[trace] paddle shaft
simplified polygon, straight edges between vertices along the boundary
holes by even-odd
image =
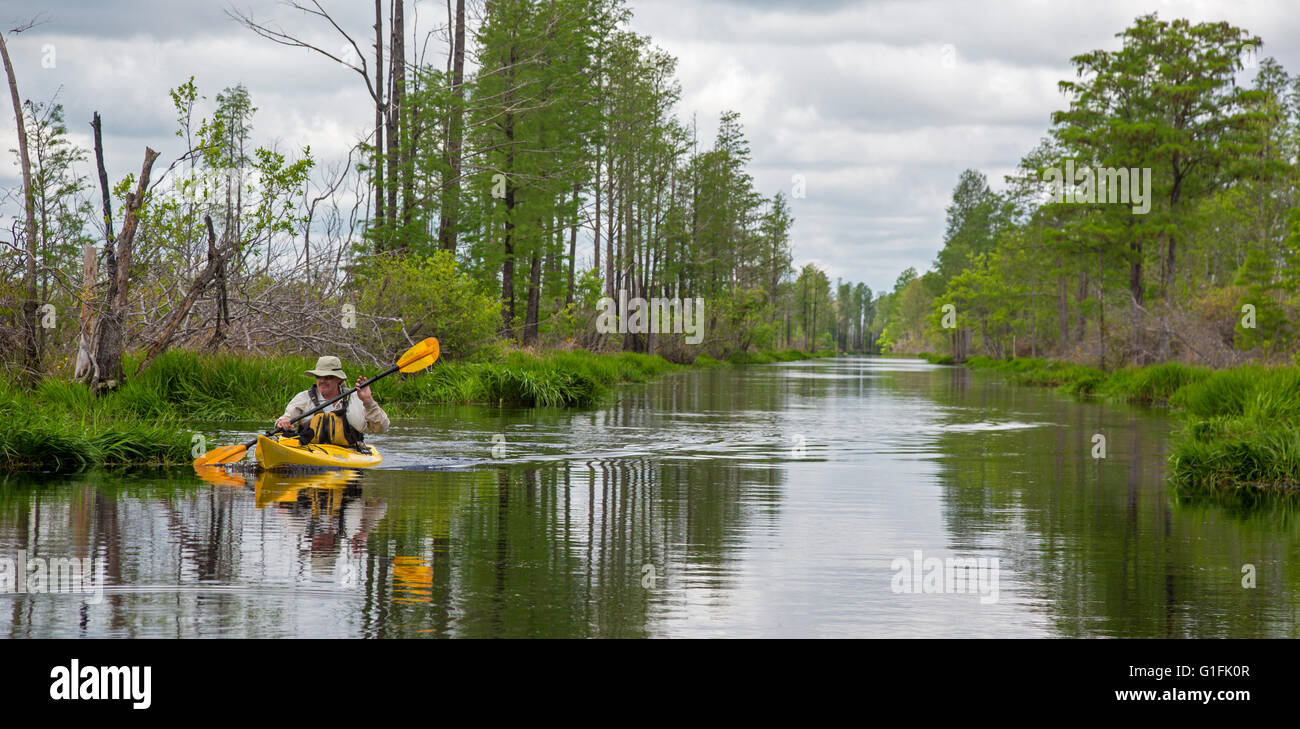
[[[363,384],[345,391],[321,404],[315,408],[296,417],[291,420],[291,425],[322,411],[329,406],[355,392],[363,387],[368,387],[377,381],[400,370],[398,364],[393,366],[372,378]],[[284,428],[276,428],[265,433],[268,437],[289,430]],[[256,444],[257,440],[254,438],[245,444],[248,448]]]
[[[382,378],[399,371],[400,367],[395,364],[388,369],[368,380],[363,384],[347,390],[321,404],[312,410],[292,419],[291,425],[305,418],[311,416],[364,387],[368,387]]]

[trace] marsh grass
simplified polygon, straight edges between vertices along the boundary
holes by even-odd
[[[1131,403],[1146,405],[1168,405],[1170,399],[1178,390],[1206,379],[1212,372],[1209,368],[1186,365],[1175,361],[1146,367],[1122,369],[1114,372],[1101,388],[1103,392]]]
[[[179,423],[148,425],[127,422],[91,423],[89,427],[71,419],[38,416],[25,421],[12,423],[10,427],[0,431],[0,466],[7,470],[35,470],[57,472],[73,472],[96,466],[114,466],[148,464],[160,465],[184,463],[190,461],[190,434],[181,428]]]
[[[796,349],[789,349],[785,350],[775,350],[753,353],[741,350],[731,353],[727,358],[727,362],[734,365],[765,364],[780,362],[796,361],[816,358],[835,357],[836,353],[829,350],[820,351],[812,354]]]
[[[1293,367],[1264,368],[1252,366],[1215,373],[1177,392],[1170,401],[1187,412],[1187,423],[1175,439],[1175,447],[1170,459],[1170,478],[1184,490],[1229,490],[1247,486],[1289,491],[1300,489],[1300,396],[1300,369]]]
[[[1143,406],[1170,406],[1180,413],[1182,421],[1175,430],[1169,462],[1169,479],[1184,493],[1266,489],[1291,492],[1300,489],[1300,368],[1249,366],[1219,371],[1174,362],[1142,367],[1131,367],[1107,373],[1085,366],[1027,358],[1005,361],[973,356],[967,364],[973,368],[1000,371],[1017,383],[1054,386],[1075,395],[1099,395]]]
[[[129,376],[121,387],[101,397],[93,397],[83,385],[52,379],[41,382],[33,392],[25,391],[8,378],[0,377],[0,413],[10,425],[0,431],[0,469],[69,472],[104,466],[188,464],[192,459],[190,422],[272,421],[294,394],[312,384],[304,372],[314,364],[314,359],[298,357],[258,357],[227,354],[203,355],[175,349],[158,357],[144,374]],[[642,383],[685,368],[659,357],[634,353],[602,354],[577,350],[536,353],[521,351],[504,353],[491,362],[441,361],[422,374],[391,376],[376,386],[375,396],[393,416],[403,416],[428,405],[482,404],[525,407],[586,408],[597,406],[619,383]],[[806,353],[789,351],[732,357],[742,362],[774,362],[809,358]],[[352,383],[366,371],[344,362]],[[136,370],[140,358],[129,356],[123,366],[128,374]],[[724,364],[701,355],[697,366],[720,366]]]
[[[734,365],[765,364],[773,363],[777,361],[776,357],[771,354],[766,352],[752,353],[743,350],[739,350],[730,354],[727,359],[728,362]]]

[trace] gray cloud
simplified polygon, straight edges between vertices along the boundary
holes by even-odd
[[[1264,38],[1261,56],[1275,56],[1290,71],[1300,70],[1300,18],[1279,0],[1249,3],[1100,0],[1093,3],[918,1],[836,1],[648,0],[634,3],[632,27],[677,57],[684,96],[677,110],[684,120],[696,117],[702,146],[710,144],[721,110],[738,110],[750,141],[754,182],[764,195],[790,190],[792,175],[805,175],[808,197],[793,200],[795,265],[815,261],[836,276],[888,290],[902,268],[928,268],[940,246],[946,206],[961,169],[980,168],[995,186],[1049,130],[1051,112],[1066,105],[1055,84],[1074,75],[1069,57],[1092,49],[1117,47],[1115,35],[1146,11],[1200,20],[1227,20]],[[254,120],[254,140],[288,150],[309,144],[321,163],[339,160],[372,123],[373,110],[359,76],[307,51],[285,48],[256,37],[226,17],[223,2],[49,0],[42,5],[46,24],[8,40],[23,97],[47,101],[58,89],[74,139],[88,148],[90,114],[104,113],[108,164],[114,179],[138,170],[144,145],[161,150],[165,164],[182,151],[167,91],[192,76],[207,99],[198,113],[208,115],[219,90],[243,82],[259,110]],[[342,37],[273,0],[245,0],[235,5],[332,50],[342,50]],[[369,37],[373,6],[367,3],[320,0],[360,42]],[[420,0],[408,11],[421,36],[447,22],[445,3]],[[0,20],[6,28],[35,14],[23,0],[0,0]],[[0,165],[0,185],[12,188],[18,182],[11,154]],[[6,150],[15,146],[13,120],[0,112],[0,133]],[[440,64],[446,48],[436,36],[427,44],[431,59]],[[55,50],[55,68],[41,66],[49,46]]]

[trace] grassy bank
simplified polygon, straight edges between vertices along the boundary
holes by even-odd
[[[0,430],[0,468],[11,470],[77,471],[98,466],[189,463],[193,459],[192,423],[275,419],[293,393],[311,384],[304,371],[314,366],[314,358],[207,355],[175,350],[159,357],[146,372],[101,398],[94,398],[83,385],[47,379],[33,392],[25,392],[9,380],[0,379],[0,414],[6,415],[10,427]],[[393,417],[401,417],[426,405],[475,403],[522,407],[591,407],[599,404],[618,383],[641,383],[684,368],[659,357],[633,353],[599,354],[576,350],[539,353],[511,352],[491,362],[439,362],[421,375],[392,375],[376,387],[375,395]],[[702,367],[785,361],[820,356],[789,350],[731,357],[728,363],[701,356],[693,366]],[[345,367],[352,379],[369,371],[352,364]],[[125,370],[132,372],[138,361],[128,357]]]
[[[97,466],[117,466],[147,463],[154,464],[187,462],[190,457],[191,437],[178,418],[171,415],[146,421],[134,416],[121,397],[91,398],[85,387],[52,380],[43,382],[35,392],[24,392],[8,381],[0,380],[0,413],[8,423],[0,432],[0,468],[7,470],[76,471]]]
[[[756,353],[751,353],[744,351],[737,351],[730,355],[726,362],[735,365],[762,364],[804,360],[816,358],[832,357],[836,354],[828,349],[810,354],[796,349],[788,349],[777,351],[768,351]],[[700,357],[697,357],[695,364],[700,365]],[[718,361],[707,358],[711,362],[715,363]]]
[[[1171,481],[1187,491],[1217,491],[1260,488],[1289,491],[1300,489],[1300,368],[1250,366],[1218,371],[1175,362],[1106,372],[1087,366],[1029,358],[1005,361],[973,356],[967,363],[968,367],[1003,373],[1015,383],[1056,387],[1072,395],[1099,396],[1140,405],[1172,408],[1179,415],[1169,460]]]
[[[1056,387],[1075,395],[1094,395],[1138,405],[1153,406],[1169,406],[1175,393],[1184,387],[1202,381],[1214,373],[1210,369],[1173,362],[1141,367],[1132,367],[1106,372],[1090,366],[1032,358],[1022,358],[1006,361],[977,356],[969,359],[966,365],[974,369],[999,371],[1018,384]]]

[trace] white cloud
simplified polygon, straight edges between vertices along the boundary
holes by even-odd
[[[1275,56],[1291,71],[1300,70],[1300,18],[1281,0],[1248,3],[1108,0],[1070,4],[1014,0],[986,3],[939,0],[817,0],[796,4],[771,0],[649,0],[635,3],[631,27],[677,57],[683,97],[677,109],[683,120],[697,119],[701,145],[710,145],[721,111],[738,110],[751,146],[752,173],[760,193],[790,192],[793,174],[806,176],[807,198],[793,200],[795,261],[817,259],[838,275],[882,289],[909,265],[925,270],[939,249],[951,189],[964,168],[981,169],[995,188],[1049,129],[1051,112],[1065,106],[1056,82],[1073,77],[1070,56],[1119,43],[1115,36],[1145,11],[1202,20],[1227,20],[1264,38],[1261,56]],[[89,148],[89,118],[96,109],[104,115],[108,166],[114,179],[138,170],[144,145],[159,149],[166,164],[182,151],[167,91],[192,76],[207,99],[199,115],[209,115],[219,90],[243,82],[259,110],[254,121],[254,141],[289,151],[308,145],[323,166],[340,159],[373,122],[373,108],[359,75],[305,50],[286,48],[257,37],[225,16],[223,3],[178,3],[161,0],[133,0],[128,9],[119,4],[63,0],[49,5],[48,23],[9,40],[23,97],[47,101],[58,88],[73,139]],[[243,0],[259,19],[275,18],[284,28],[332,51],[344,44],[335,31],[271,0]],[[322,0],[367,50],[372,10],[362,4]],[[423,0],[409,6],[418,11],[420,35],[445,22],[445,6]],[[33,11],[19,0],[0,0],[0,17],[27,18]],[[0,185],[15,186],[17,165],[10,159],[0,166]],[[57,68],[41,69],[42,48],[49,43],[57,50]],[[14,139],[13,120],[0,113],[0,137]],[[446,46],[435,36],[427,53],[440,64]],[[950,68],[943,62],[946,43],[956,51]]]

